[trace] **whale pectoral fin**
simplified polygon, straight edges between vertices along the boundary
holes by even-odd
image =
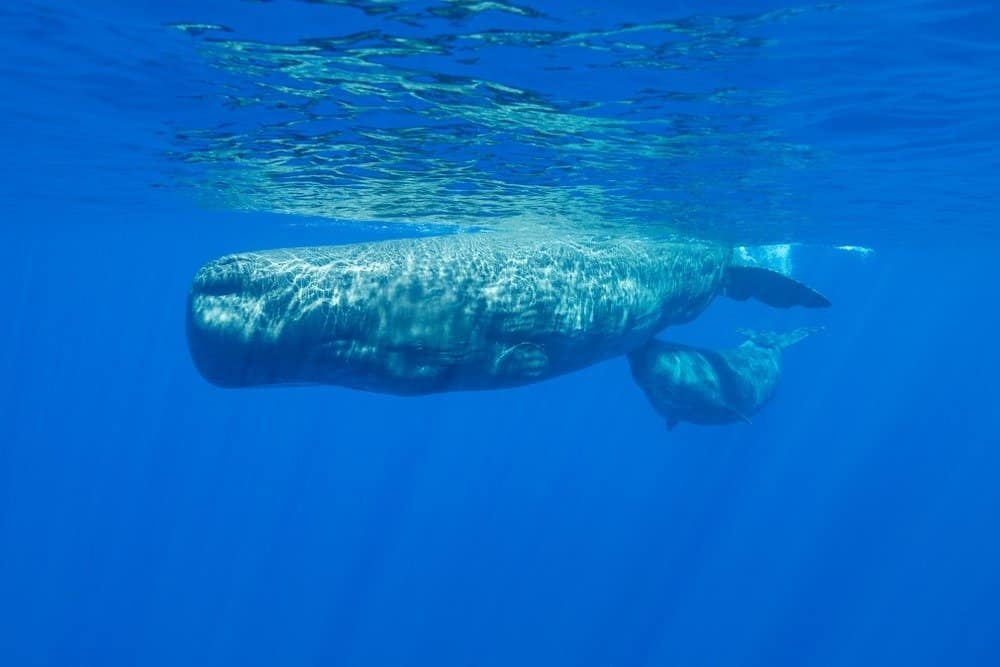
[[[755,267],[731,266],[726,269],[725,284],[723,290],[723,295],[736,300],[744,300],[752,298],[774,307],[783,308],[802,306],[810,308],[825,308],[831,305],[829,300],[817,291],[785,275],[766,269]]]
[[[741,421],[748,424],[752,424],[751,419],[746,415],[739,411],[732,409],[728,410],[734,421]]]
[[[534,378],[543,374],[547,371],[549,364],[548,356],[542,347],[534,343],[524,342],[504,349],[496,358],[493,365],[493,373],[498,376],[509,378]]]
[[[824,330],[822,326],[802,327],[782,333],[765,331],[757,331],[746,329],[738,329],[737,333],[756,346],[766,348],[774,348],[781,350],[801,341],[810,336]]]

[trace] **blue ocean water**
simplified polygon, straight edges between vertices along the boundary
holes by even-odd
[[[994,530],[1000,508],[1000,356],[996,351],[1000,11],[989,1],[884,0],[792,5],[785,0],[622,2],[333,0],[305,2],[48,0],[0,7],[5,56],[0,66],[0,272],[4,313],[0,351],[0,665],[991,665],[1000,663],[1000,542]],[[820,323],[826,330],[788,351],[778,396],[749,424],[665,429],[618,358],[551,381],[517,389],[401,398],[328,387],[222,390],[205,383],[190,363],[183,325],[190,278],[203,262],[233,251],[468,231],[473,228],[673,232],[741,244],[795,243],[793,274],[827,294],[834,306],[819,313],[718,300],[696,321],[662,335],[700,346],[734,346],[738,327],[781,330]]]

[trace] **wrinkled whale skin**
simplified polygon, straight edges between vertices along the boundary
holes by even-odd
[[[677,243],[637,238],[600,239],[517,236],[483,232],[349,245],[284,249],[234,254],[209,262],[198,271],[189,294],[187,324],[189,346],[196,368],[213,384],[230,387],[282,384],[335,384],[363,390],[408,395],[445,391],[510,387],[551,378],[630,351],[668,325],[689,321],[701,313],[722,289],[731,249],[711,243]]]

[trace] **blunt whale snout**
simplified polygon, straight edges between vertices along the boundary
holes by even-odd
[[[195,274],[188,298],[187,311],[187,337],[192,360],[203,377],[219,386],[241,386],[271,381],[267,360],[275,358],[273,351],[279,332],[268,326],[267,305],[275,301],[271,294],[278,281],[256,255],[247,253],[227,256],[208,262]]]

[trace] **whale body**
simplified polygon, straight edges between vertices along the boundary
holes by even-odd
[[[615,239],[477,233],[344,245],[270,250],[229,255],[205,264],[194,277],[188,301],[187,326],[189,347],[196,367],[209,382],[226,387],[285,384],[331,384],[407,396],[444,391],[510,387],[551,378],[630,351],[667,326],[692,320],[721,292],[738,300],[753,297],[780,307],[830,305],[821,295],[786,277],[761,269],[733,266],[731,248],[713,243],[681,243],[637,238]]]
[[[802,328],[784,334],[744,331],[745,341],[736,348],[719,351],[689,346],[653,339],[629,353],[628,357],[633,377],[656,411],[666,419],[668,429],[672,429],[681,421],[707,425],[749,421],[774,395],[781,373],[783,349],[814,333],[818,329]]]

